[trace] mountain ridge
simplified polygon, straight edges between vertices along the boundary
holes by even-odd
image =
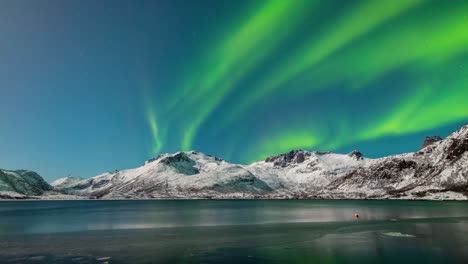
[[[416,152],[393,155],[376,159],[365,158],[358,150],[345,154],[325,152],[298,150],[268,157],[263,160],[246,165],[232,164],[222,159],[196,151],[177,152],[172,154],[162,154],[145,162],[144,166],[111,174],[102,174],[65,189],[66,193],[100,199],[131,198],[310,198],[379,199],[467,199],[468,173],[468,146],[468,124],[440,141],[435,137],[425,138],[425,147]]]
[[[76,177],[59,179],[50,184],[52,191],[60,192],[71,197],[80,197],[84,199],[187,199],[196,198],[239,199],[248,198],[281,199],[306,198],[343,199],[447,199],[468,200],[468,124],[444,138],[427,137],[423,143],[424,147],[418,151],[373,159],[366,157],[357,149],[347,154],[300,150],[294,150],[246,165],[230,163],[223,159],[195,151],[178,152],[171,154],[161,154],[144,162],[142,166],[133,169],[104,173],[88,179],[81,179]],[[35,195],[40,198],[47,197],[47,188],[43,193],[28,193],[24,195]]]

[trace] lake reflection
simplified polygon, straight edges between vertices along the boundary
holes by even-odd
[[[379,201],[283,200],[219,200],[168,200],[164,201],[28,201],[0,203],[0,254],[4,263],[178,263],[359,263],[392,262],[461,263],[468,262],[468,203],[461,202]],[[360,219],[355,221],[353,214],[359,212]]]

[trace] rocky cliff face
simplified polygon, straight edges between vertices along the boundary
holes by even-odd
[[[303,163],[306,159],[307,158],[311,156],[311,153],[303,150],[293,150],[289,152],[284,154],[276,155],[278,156],[273,156],[266,158],[265,162],[272,163],[276,167],[280,167],[284,168],[290,166],[294,164],[298,164]]]

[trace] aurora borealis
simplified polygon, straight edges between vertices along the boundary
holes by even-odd
[[[443,137],[468,121],[468,1],[433,1],[411,0],[379,1],[316,1],[312,0],[228,1],[160,1],[36,1],[1,1],[0,6],[0,31],[6,40],[0,47],[3,60],[0,64],[0,121],[5,125],[0,132],[0,146],[22,158],[0,155],[7,168],[24,167],[21,158],[32,159],[47,153],[33,165],[47,177],[57,178],[69,173],[91,176],[107,170],[137,166],[144,160],[160,153],[194,149],[236,162],[246,163],[298,148],[313,150],[347,152],[358,147],[366,156],[377,157],[398,152],[413,151],[421,144],[423,135],[439,134]],[[53,163],[63,164],[54,170],[45,169]],[[63,160],[71,156],[75,163]],[[35,131],[33,135],[24,131]]]
[[[243,146],[237,151],[247,151],[245,162],[297,148],[316,148],[333,150],[355,142],[420,132],[464,121],[468,116],[468,107],[465,102],[468,97],[465,63],[468,46],[468,4],[463,1],[443,4],[439,1],[405,1],[359,1],[337,10],[314,1],[268,1],[249,7],[249,12],[233,27],[225,28],[224,36],[207,44],[210,49],[200,60],[195,60],[192,75],[188,75],[184,87],[175,90],[175,97],[183,111],[186,125],[182,128],[180,145],[183,150],[192,149],[195,139],[205,133],[201,127],[204,122],[213,124],[210,129],[222,133],[243,132],[248,140],[261,132],[260,138],[255,138],[254,143],[244,139],[234,144]],[[307,105],[302,105],[301,97],[313,97],[311,103],[318,102],[324,94],[335,93],[337,98],[342,97],[356,98],[356,104],[368,95],[384,89],[391,89],[385,97],[375,101],[376,96],[372,96],[367,109],[349,115],[353,103],[321,105],[321,111],[310,107],[312,113],[307,113]],[[277,119],[273,127],[254,131],[243,128],[253,116],[268,120],[263,109],[285,116]],[[291,113],[278,113],[277,105],[284,102],[291,104],[299,103]],[[328,8],[333,9],[331,19],[326,20]],[[210,116],[215,111],[220,112],[214,121]],[[162,115],[171,112],[162,109]],[[297,119],[288,115],[301,115]],[[246,150],[244,143],[252,147]],[[328,118],[319,115],[333,115]],[[401,87],[389,87],[393,84]],[[335,135],[326,130],[333,130]]]

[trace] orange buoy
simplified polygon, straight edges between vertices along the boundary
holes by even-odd
[[[359,219],[359,215],[356,211],[356,213],[354,213],[354,217],[357,221]]]

